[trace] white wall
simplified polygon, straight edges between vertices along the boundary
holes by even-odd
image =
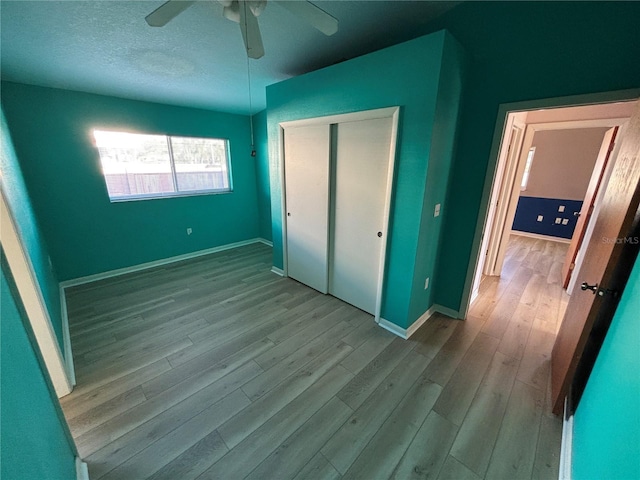
[[[607,128],[594,128],[563,130],[549,130],[536,132],[533,139],[533,145],[536,149],[526,190],[520,192],[520,196],[567,199],[572,200],[583,200],[591,177],[595,162]]]

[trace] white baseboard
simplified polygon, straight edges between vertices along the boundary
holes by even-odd
[[[280,276],[284,277],[284,271],[278,267],[272,266],[271,271],[272,272]]]
[[[60,285],[59,290],[61,309],[61,313],[64,354],[64,360],[68,377],[72,386],[76,385],[75,369],[74,367],[72,349],[70,337],[68,314],[66,299],[64,288]]]
[[[77,480],[90,480],[88,471],[88,467],[86,463],[82,461],[80,457],[76,457],[75,460],[76,472],[76,476]]]
[[[559,468],[559,480],[571,480],[572,476],[572,453],[573,435],[574,417],[573,415],[567,419],[565,414],[563,422]],[[566,410],[566,399],[565,401],[565,412]]]
[[[404,329],[393,323],[383,318],[380,317],[379,326],[404,339],[410,338],[433,314],[438,313],[457,319],[459,312],[444,306],[434,304],[425,312],[408,328]]]
[[[510,234],[527,237],[544,240],[553,241],[561,243],[567,243],[567,244],[571,243],[571,239],[567,239],[565,238],[545,235],[521,231],[511,230]]]
[[[273,247],[273,242],[264,238],[258,236],[257,241],[271,247]]]
[[[256,243],[264,243],[268,241],[257,238],[252,239],[246,240],[198,251],[176,256],[118,269],[64,281],[60,283],[62,288],[67,288],[118,276],[168,264],[215,253]]]

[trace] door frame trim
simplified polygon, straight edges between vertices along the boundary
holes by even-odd
[[[376,323],[380,322],[383,289],[385,280],[384,275],[386,266],[390,213],[394,179],[400,106],[389,107],[355,112],[300,119],[291,121],[279,122],[278,144],[280,164],[281,204],[282,239],[283,257],[283,276],[288,277],[288,266],[287,255],[288,251],[287,238],[286,196],[284,136],[286,128],[314,125],[329,125],[381,118],[392,118],[392,123],[387,178],[383,216],[381,256],[379,263],[376,299],[374,315]]]
[[[45,304],[42,292],[29,257],[26,252],[15,220],[3,191],[0,191],[1,234],[2,246],[32,329],[57,396],[62,397],[70,393],[74,387],[66,368],[67,364],[56,336],[49,313]]]
[[[561,97],[556,97],[526,101],[500,104],[498,109],[491,148],[485,178],[476,226],[471,249],[460,305],[460,317],[465,319],[469,310],[472,297],[472,290],[476,270],[480,261],[481,247],[489,210],[489,205],[498,166],[499,156],[509,114],[513,112],[535,110],[540,109],[590,105],[637,100],[640,96],[640,88]],[[539,128],[542,124],[530,124]],[[522,145],[523,151],[526,145]]]

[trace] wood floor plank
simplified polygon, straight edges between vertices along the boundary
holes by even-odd
[[[177,384],[160,394],[90,430],[76,438],[76,444],[81,453],[86,456],[107,445],[147,421],[165,412],[175,405],[187,399],[192,402],[198,401],[203,397],[203,409],[211,399],[220,398],[227,394],[228,390],[232,390],[249,380],[262,371],[258,365],[251,362],[247,363],[240,359],[234,365],[225,365],[203,372],[199,375],[197,381],[187,381]]]
[[[376,433],[361,453],[349,468],[342,479],[376,478],[389,478],[392,474],[436,401],[442,390],[441,386],[428,380],[427,376],[422,376],[413,386]]]
[[[482,329],[482,332],[495,337],[501,339],[514,313],[520,302],[520,294],[508,293],[503,295],[493,311],[490,317],[484,325]]]
[[[89,466],[92,480],[100,477],[126,461],[152,443],[160,439],[201,412],[222,399],[237,389],[239,385],[258,374],[261,370],[257,364],[250,362],[214,383],[200,390],[195,394],[178,403],[166,407],[162,412],[142,422],[134,412],[130,425],[125,422],[121,428],[128,432],[112,439],[102,447],[93,453],[87,448],[79,451]],[[102,439],[111,432],[106,432],[104,436],[97,436]]]
[[[445,343],[430,363],[427,370],[430,379],[444,387],[451,377],[469,348],[479,333],[483,323],[482,319],[470,317],[466,321],[458,324],[451,336]]]
[[[297,397],[239,444],[201,475],[198,479],[222,479],[243,478],[249,474],[262,462],[284,441],[307,421],[351,378],[351,374],[339,365],[335,365],[310,388]]]
[[[520,382],[516,381],[513,388],[486,476],[490,478],[506,478],[517,480],[531,478],[535,456],[535,450],[531,448],[531,439],[538,437],[539,428],[543,405],[543,394],[540,390]]]
[[[295,334],[283,341],[279,343],[273,348],[263,354],[259,355],[255,360],[264,370],[268,370],[278,364],[297,351],[300,347],[305,345],[325,333],[337,324],[341,324],[341,329],[346,327],[349,331],[351,326],[340,320],[343,312],[339,309],[312,322],[308,322],[306,328],[301,329]]]
[[[262,352],[266,351],[273,346],[272,342],[266,339],[262,339],[251,344],[228,356],[220,358],[221,356],[218,350],[212,352],[212,355],[202,355],[195,358],[191,361],[180,365],[142,384],[142,388],[147,398],[149,399],[153,398],[178,384],[188,382],[192,379],[196,381],[208,372],[223,374],[233,368],[253,359]]]
[[[317,453],[314,457],[296,476],[293,480],[339,480],[341,476],[339,473],[321,453]]]
[[[79,415],[72,418],[68,418],[67,422],[74,436],[79,436],[114,417],[146,401],[146,398],[141,387],[137,386]]]
[[[532,475],[532,480],[543,480],[559,478],[560,450],[556,447],[561,444],[562,432],[562,419],[549,414],[543,414],[541,420],[539,439],[538,439]]]
[[[449,456],[446,460],[442,468],[438,477],[438,480],[479,480],[483,477],[479,477],[464,465],[453,457]]]
[[[354,413],[321,450],[323,454],[340,473],[344,474],[397,405],[421,374],[425,363],[425,357],[414,352],[410,352],[403,363],[394,369],[385,380]]]
[[[413,348],[415,346],[401,338],[396,338],[378,355],[365,366],[337,395],[344,403],[354,410],[358,408],[399,363],[400,364]],[[425,358],[425,367],[428,362]]]
[[[342,362],[342,366],[346,368],[354,374],[358,374],[364,367],[381,353],[396,337],[388,331],[379,328],[375,330],[375,334],[357,348]]]
[[[415,335],[420,337],[419,344],[415,347],[415,351],[429,358],[433,359],[438,353],[442,347],[449,339],[455,330],[457,326],[462,321],[449,318],[436,314],[431,318],[417,331]]]
[[[499,344],[499,340],[486,334],[480,333],[468,350],[451,378],[447,383],[433,408],[436,412],[459,427],[462,422]]]
[[[447,457],[458,430],[457,426],[435,412],[431,411],[422,425],[390,478],[397,480],[413,480],[436,479]]]
[[[314,456],[326,442],[348,418],[354,411],[336,397],[334,397],[319,410],[301,427],[281,444],[245,479],[250,480],[261,480],[269,478],[286,479],[292,478],[310,462]]]
[[[538,388],[542,390],[546,389],[548,379],[550,372],[551,353],[555,339],[555,335],[545,330],[542,320],[536,319],[532,327],[523,356],[518,369],[517,376],[518,380]]]
[[[103,477],[106,480],[119,480],[125,478],[137,478],[141,479],[149,477],[165,465],[187,451],[191,447],[211,433],[216,432],[216,428],[227,419],[237,413],[250,404],[250,400],[239,390],[236,390],[229,395],[215,404],[198,414],[120,465]],[[222,448],[221,442],[214,442],[214,455],[208,454],[208,459],[213,459],[216,455],[220,457],[226,452],[226,448]]]
[[[496,352],[485,378],[478,391],[460,428],[455,441],[451,449],[451,455],[461,462],[482,478],[487,469],[516,374],[517,364],[515,360]]]
[[[305,365],[294,375],[254,402],[248,407],[221,426],[219,432],[227,445],[232,449],[287,405],[311,386],[320,378],[335,367],[346,356],[352,351],[351,347],[341,343],[336,346],[324,352],[313,361]]]
[[[176,458],[166,465],[161,468],[148,479],[151,480],[173,480],[177,479],[186,480],[196,479],[211,463],[216,461],[229,451],[226,445],[216,430],[197,442]]]
[[[243,386],[242,388],[245,393],[252,401],[256,400],[286,380],[298,370],[338,343],[345,333],[349,332],[353,328],[346,322],[340,322],[330,329],[309,342],[298,347],[298,349],[265,372]]]
[[[498,347],[498,351],[508,356],[519,360],[523,357],[530,332],[532,328],[533,318],[536,310],[521,303],[516,310],[505,331]]]
[[[82,414],[119,395],[171,369],[167,359],[163,359],[143,367],[112,382],[91,390],[83,392],[83,389],[77,387],[67,396],[60,398],[60,402],[63,407],[66,418],[70,419]]]

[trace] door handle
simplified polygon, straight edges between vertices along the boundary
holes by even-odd
[[[383,232],[379,231],[377,232],[377,236],[381,238],[382,237],[382,233]]]
[[[573,214],[575,217],[579,217],[581,214],[581,212],[573,212]]]
[[[581,290],[585,291],[587,290],[591,290],[594,295],[595,295],[598,289],[598,284],[590,285],[586,282],[583,282],[581,285]]]

